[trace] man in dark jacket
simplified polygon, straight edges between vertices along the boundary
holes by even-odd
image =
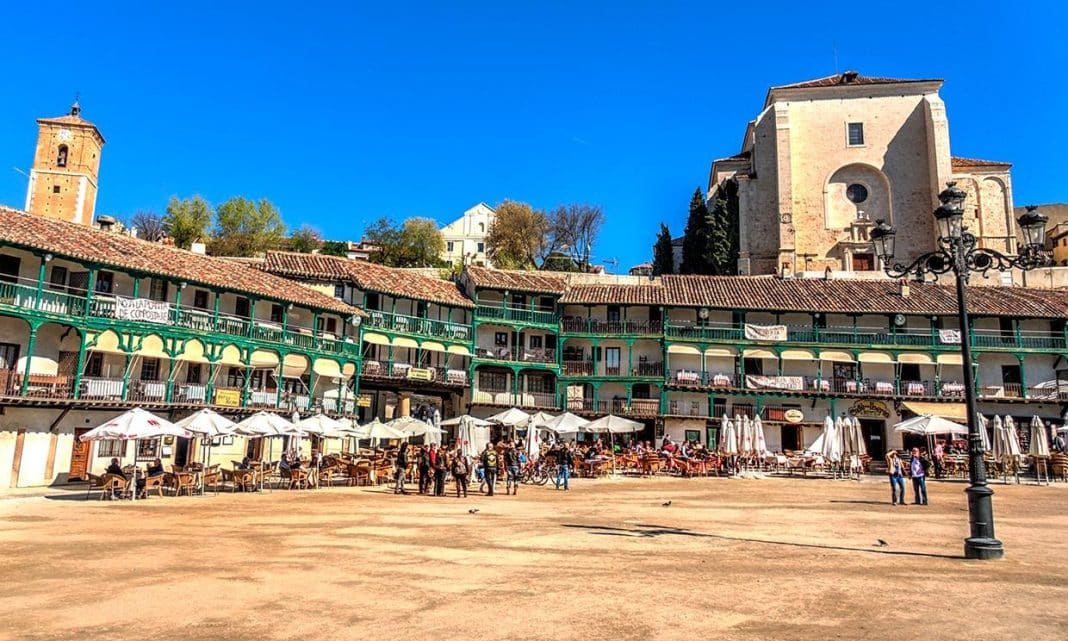
[[[506,448],[503,454],[506,476],[506,495],[510,491],[512,495],[517,495],[520,475],[520,468],[519,453],[516,448],[514,443],[509,443]]]
[[[494,496],[494,487],[498,476],[499,468],[501,463],[500,458],[497,452],[493,447],[492,443],[487,443],[485,448],[480,458],[483,467],[485,480],[487,487],[487,496]]]
[[[445,479],[448,468],[448,458],[444,449],[439,447],[436,443],[431,446],[431,461],[434,483],[434,496],[445,496]]]
[[[419,494],[426,494],[430,492],[432,476],[431,468],[430,453],[427,448],[424,446],[418,448],[417,455],[417,466],[419,477]]]
[[[570,488],[568,486],[571,467],[573,463],[572,455],[566,444],[560,443],[553,452],[557,465],[557,475],[554,484],[557,490],[562,488],[566,491]]]

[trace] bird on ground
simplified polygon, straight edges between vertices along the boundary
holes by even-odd
[[[881,547],[886,547],[889,545],[888,544],[885,540],[881,539],[877,539],[877,541],[876,546]]]
[[[672,501],[670,500],[669,500],[661,505],[664,507],[668,507],[672,505]]]
[[[475,514],[479,512],[479,509],[475,508],[471,508],[473,509],[469,509],[468,512],[470,514]]]

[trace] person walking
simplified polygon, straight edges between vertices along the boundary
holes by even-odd
[[[892,505],[904,505],[905,490],[904,479],[904,466],[896,450],[891,449],[887,454],[885,459],[892,492]]]
[[[405,487],[405,481],[409,462],[408,455],[408,442],[402,442],[398,451],[395,463],[395,483],[394,494],[407,494]]]
[[[449,464],[446,450],[435,444],[431,446],[434,484],[434,496],[442,497],[445,496],[445,479]]]
[[[493,496],[495,483],[497,479],[500,463],[498,453],[493,447],[492,443],[487,443],[485,448],[481,456],[481,460],[485,480],[487,487],[487,496]]]
[[[457,498],[461,498],[461,493],[465,499],[467,496],[469,471],[470,467],[466,457],[458,446],[451,458],[451,472],[456,484],[456,494]]]
[[[514,443],[509,443],[504,452],[504,462],[506,473],[506,494],[517,495],[520,475],[520,466],[519,453],[516,448]]]
[[[566,445],[561,445],[555,453],[557,468],[557,475],[554,484],[557,489],[569,490],[569,485],[570,469],[573,463],[573,458],[572,454]]]
[[[431,482],[431,469],[430,454],[426,446],[421,446],[418,451],[417,466],[419,478],[419,489],[418,493],[421,495],[429,493]]]
[[[914,447],[911,451],[911,455],[910,470],[914,492],[914,505],[927,505],[928,501],[926,483],[926,476],[931,464],[929,460],[921,456],[919,448]]]

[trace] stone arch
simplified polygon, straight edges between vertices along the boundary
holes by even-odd
[[[28,344],[23,344],[15,369],[20,372],[25,372],[28,363],[32,375],[54,376],[59,375],[73,376],[77,368],[77,356],[82,338],[81,332],[75,327],[67,324],[46,322],[37,327],[32,354],[28,350]],[[26,335],[28,340],[28,329]]]
[[[824,191],[825,199],[825,224],[827,229],[837,230],[846,228],[862,214],[872,220],[882,219],[893,225],[892,195],[890,183],[886,175],[877,167],[864,163],[851,163],[842,166],[831,173],[826,180]],[[866,194],[862,201],[856,203],[847,196],[847,190],[853,185],[859,185]]]

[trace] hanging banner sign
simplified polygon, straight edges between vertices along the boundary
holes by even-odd
[[[946,344],[961,344],[961,331],[954,329],[939,329],[939,338],[941,343]]]
[[[359,407],[366,408],[371,407],[372,401],[372,397],[368,395],[359,395],[356,399],[356,406]]]
[[[764,326],[760,325],[744,324],[744,335],[747,340],[762,341],[786,341],[788,337],[788,331],[786,325],[774,325]]]
[[[170,324],[170,307],[169,303],[143,299],[115,298],[115,317],[119,319],[166,324]]]
[[[215,391],[215,404],[221,406],[238,407],[241,403],[241,392],[237,390],[220,389]]]
[[[859,400],[853,404],[849,410],[849,414],[858,418],[887,419],[891,415],[888,407],[884,402],[875,400]]]
[[[803,391],[804,383],[803,377],[797,376],[777,376],[745,375],[746,387],[750,389],[768,389],[792,391]]]
[[[411,380],[432,381],[434,377],[434,373],[433,370],[425,368],[410,368],[407,373],[407,378]]]

